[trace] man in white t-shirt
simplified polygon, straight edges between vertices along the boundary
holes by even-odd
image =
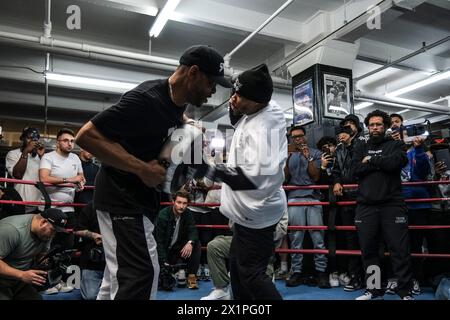
[[[230,252],[230,267],[231,283],[234,299],[239,300],[281,300],[282,298],[272,281],[266,274],[266,270],[274,250],[274,232],[277,224],[283,216],[287,206],[286,196],[282,188],[284,177],[283,169],[287,158],[286,124],[284,114],[280,107],[271,100],[273,85],[267,66],[264,64],[240,74],[234,85],[235,91],[230,100],[230,107],[235,115],[242,114],[242,118],[236,123],[236,128],[231,145],[227,163],[228,168],[235,168],[236,176],[246,176],[257,188],[256,190],[235,188],[224,178],[222,187],[220,212],[234,222],[233,235]]]
[[[38,129],[31,127],[25,127],[20,137],[22,144],[20,148],[9,151],[5,160],[6,168],[10,176],[15,179],[33,181],[39,181],[39,168],[41,157],[45,154],[45,149],[42,144],[39,143],[40,135]],[[30,202],[41,201],[42,194],[34,185],[15,184],[14,187],[21,197],[23,201],[32,201]],[[36,206],[25,206],[25,213],[31,213],[36,211]]]
[[[73,184],[69,187],[57,187],[59,186],[45,187],[52,202],[72,203],[74,200],[75,192],[83,189],[85,181],[81,162],[78,156],[71,152],[74,147],[74,134],[72,130],[68,129],[61,129],[57,135],[57,147],[55,151],[45,154],[42,158],[40,163],[39,174],[40,181],[44,183],[50,183],[55,185],[62,184]],[[64,212],[69,214],[69,222],[70,220],[70,214],[76,210],[71,205],[66,207],[57,207]]]

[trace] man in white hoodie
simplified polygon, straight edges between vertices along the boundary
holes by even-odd
[[[230,267],[231,283],[234,299],[241,300],[281,300],[282,298],[270,278],[265,274],[269,260],[274,251],[274,231],[286,208],[287,202],[282,186],[284,175],[283,170],[287,156],[286,125],[284,115],[280,107],[271,100],[273,85],[267,66],[264,64],[239,74],[234,86],[235,91],[230,100],[230,107],[235,115],[242,114],[241,119],[237,122],[227,162],[227,167],[235,171],[237,176],[243,176],[257,187],[244,190],[235,187],[224,178],[222,187],[220,212],[234,222],[233,236],[230,254]]]

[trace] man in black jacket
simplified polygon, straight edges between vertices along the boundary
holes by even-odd
[[[344,190],[343,184],[356,184],[356,178],[354,172],[355,167],[351,165],[354,154],[354,150],[360,145],[366,143],[362,140],[358,139],[358,134],[356,134],[350,125],[344,125],[339,128],[337,132],[338,136],[339,144],[336,149],[335,164],[332,171],[333,191],[334,195],[340,200],[349,201],[356,199],[356,191],[351,189]],[[344,290],[352,292],[361,288],[361,275],[362,271],[361,258],[357,256],[349,256],[346,261],[348,261],[347,269],[350,279],[349,283],[345,285]],[[340,206],[338,215],[343,225],[354,225],[355,217],[355,206]],[[357,234],[353,231],[344,231],[346,250],[359,250]]]
[[[367,115],[365,123],[369,130],[370,139],[366,144],[360,144],[355,148],[352,163],[355,168],[355,174],[359,181],[355,222],[357,228],[362,254],[363,263],[367,279],[367,289],[364,295],[356,300],[370,300],[384,295],[380,285],[381,281],[379,273],[371,274],[380,267],[379,246],[381,233],[389,249],[393,272],[398,279],[398,295],[405,300],[412,299],[410,291],[412,276],[410,248],[408,229],[407,210],[401,194],[401,180],[400,176],[401,170],[407,162],[403,141],[396,141],[385,138],[385,131],[390,125],[389,117],[384,111],[376,110]]]

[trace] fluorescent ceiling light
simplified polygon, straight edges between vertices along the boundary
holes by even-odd
[[[163,9],[161,10],[152,26],[149,33],[150,37],[158,37],[160,33],[164,27],[170,16],[178,5],[180,1],[181,0],[167,0],[167,1]]]
[[[358,111],[362,109],[366,108],[373,105],[375,103],[367,102],[363,102],[361,103],[360,103],[356,105],[355,105],[354,109]]]
[[[450,71],[445,71],[447,72],[442,72],[434,75],[426,79],[413,84],[405,87],[386,94],[386,96],[395,97],[399,96],[403,94],[431,84],[438,81],[448,78],[450,78]]]
[[[70,84],[76,84],[101,87],[107,89],[111,91],[121,91],[123,92],[132,89],[138,85],[138,83],[133,83],[117,81],[100,79],[78,76],[62,74],[47,72],[45,76],[49,80]]]
[[[398,114],[402,114],[407,112],[411,110],[409,109],[406,109],[402,110],[396,113]]]

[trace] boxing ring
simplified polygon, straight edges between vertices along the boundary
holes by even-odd
[[[295,253],[306,254],[323,254],[331,256],[361,256],[361,250],[346,250],[336,249],[334,243],[331,248],[321,249],[283,249],[277,248],[274,252],[279,253],[293,254]],[[318,230],[333,233],[337,231],[356,231],[355,225],[335,225],[333,224],[317,226],[304,226],[288,225],[287,231],[310,230]],[[57,207],[69,206],[79,209],[87,205],[83,203],[70,203],[35,201],[24,201],[6,200],[0,199],[0,204],[8,204],[30,206],[42,206],[49,205]],[[320,201],[318,202],[294,202],[288,203],[288,206],[315,206],[320,205],[325,206],[329,206],[331,210],[336,210],[340,207],[357,205],[356,201]],[[445,252],[435,253],[423,253],[415,252],[410,255],[415,258],[446,259],[450,259],[450,253]],[[283,186],[285,191],[301,189],[326,190],[332,192],[332,188],[328,185],[313,185],[309,186]],[[449,197],[436,197],[432,198],[405,199],[405,203],[426,203],[450,201]],[[450,225],[408,225],[409,230],[427,230],[450,229]],[[401,184],[407,186],[422,185],[438,185],[442,184],[449,185],[450,181],[426,181],[424,182],[405,182]],[[12,184],[18,184],[37,185],[39,182],[5,178],[0,178],[0,182]],[[198,224],[197,229],[229,229],[229,225],[206,225]],[[221,203],[190,203],[189,206],[200,207],[219,207]],[[356,184],[342,186],[347,189],[354,189],[358,187]],[[56,185],[59,187],[75,187],[72,183]],[[160,206],[168,206],[173,205],[173,202],[161,202]],[[85,186],[83,190],[95,190],[94,186]],[[42,184],[45,186],[56,186],[51,184]],[[206,246],[201,248],[206,251]],[[388,252],[383,253],[388,256]]]
[[[316,249],[276,249],[275,253],[285,253],[318,254],[353,255],[361,255],[360,250],[340,250]],[[29,206],[43,206],[50,204],[51,206],[60,207],[68,206],[75,207],[83,207],[87,205],[83,203],[70,203],[54,202],[48,203],[41,201],[26,201],[0,200],[0,204],[28,205]],[[300,226],[288,225],[288,231],[309,230],[336,231],[356,231],[356,226]],[[317,206],[317,205],[337,207],[341,206],[356,205],[356,201],[338,201],[334,202],[328,201],[321,201],[319,202],[294,202],[288,203],[288,206]],[[302,189],[325,190],[330,190],[330,185],[312,185],[310,186],[282,186],[285,191]],[[405,199],[405,203],[426,203],[444,201],[450,201],[450,197],[437,197],[434,198]],[[450,225],[408,225],[409,230],[425,230],[450,229]],[[433,258],[443,258],[450,259],[450,253],[412,253],[412,257]],[[450,184],[450,180],[446,181],[405,182],[401,185],[408,186]],[[36,185],[37,181],[32,181],[4,178],[0,178],[0,182],[6,183],[17,184]],[[219,207],[221,203],[189,203],[189,206],[200,207]],[[229,225],[197,225],[197,228],[229,229]],[[354,189],[359,186],[355,184],[343,185],[344,189]],[[73,183],[55,185],[59,187],[74,187]],[[160,206],[168,206],[173,205],[173,202],[161,202]],[[94,190],[95,186],[85,186],[83,190]],[[43,186],[56,186],[48,183]],[[203,246],[202,250],[207,250]]]

